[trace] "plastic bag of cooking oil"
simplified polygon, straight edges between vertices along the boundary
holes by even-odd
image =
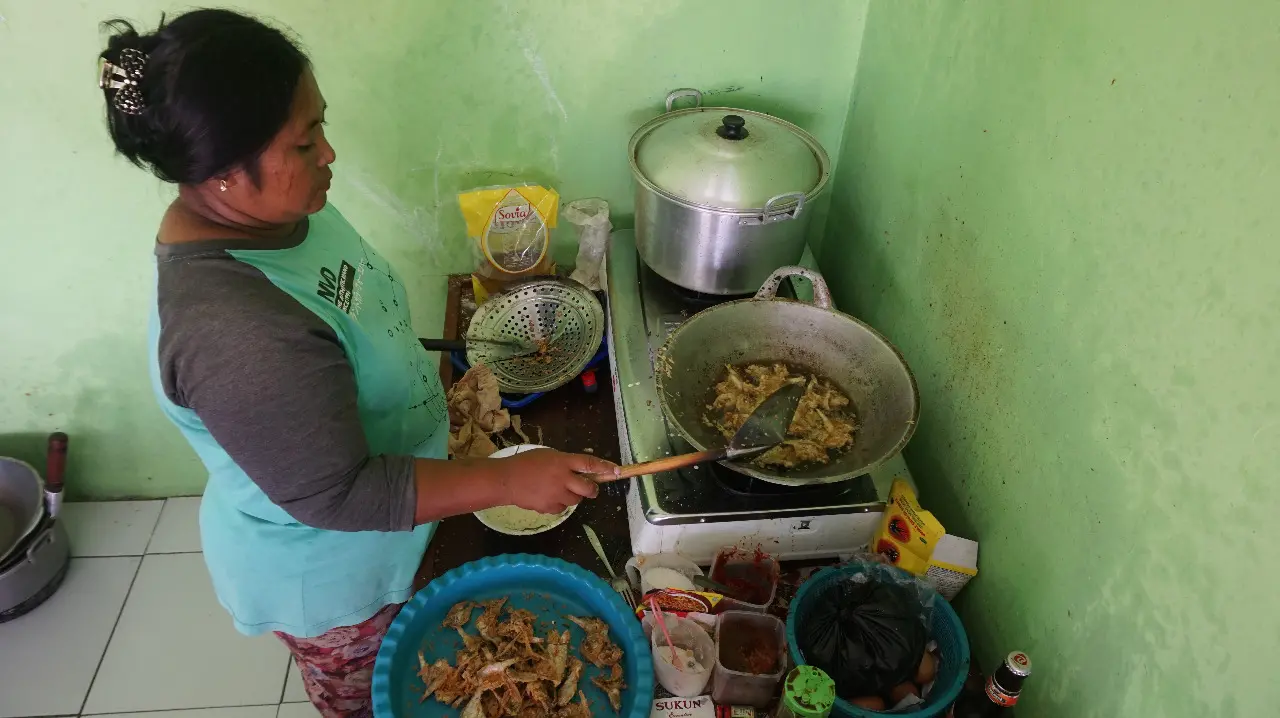
[[[504,284],[529,276],[554,273],[555,267],[550,257],[550,232],[556,226],[559,210],[559,196],[555,190],[531,184],[480,188],[458,194],[458,200],[468,234],[472,239],[478,255],[478,265],[475,277],[489,291],[500,290]]]

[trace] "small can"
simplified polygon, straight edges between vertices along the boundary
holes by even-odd
[[[756,718],[757,714],[756,710],[749,706],[716,706],[716,718]]]
[[[806,665],[794,668],[785,679],[783,694],[775,713],[775,718],[828,718],[834,708],[836,697],[834,682],[824,671],[815,667]]]

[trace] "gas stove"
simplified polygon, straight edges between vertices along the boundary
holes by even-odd
[[[719,548],[729,545],[760,547],[784,560],[833,557],[852,554],[866,545],[879,522],[890,485],[895,477],[911,478],[900,455],[872,473],[841,482],[807,487],[789,487],[754,479],[715,463],[632,479],[627,496],[628,518],[633,550],[637,555],[673,551],[707,565]],[[668,283],[638,259],[632,230],[612,233],[608,249],[605,271],[609,319],[607,336],[622,458],[627,464],[695,451],[666,421],[660,406],[653,370],[653,357],[671,331],[688,317],[715,304],[739,298],[699,294]],[[805,298],[807,287],[791,287],[792,296]],[[815,266],[808,250],[802,264]]]

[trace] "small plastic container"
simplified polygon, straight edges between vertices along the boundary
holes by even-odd
[[[779,684],[788,667],[785,627],[784,623],[772,615],[751,611],[729,611],[718,615],[715,649],[716,662],[712,681],[712,699],[716,704],[749,706],[759,709],[765,708],[777,697]],[[753,671],[753,662],[757,668],[762,664],[772,664],[772,671],[758,673]]]
[[[726,596],[719,606],[725,611],[745,611],[764,612],[775,599],[780,573],[779,564],[774,558],[761,552],[725,546],[715,555],[708,578],[733,588],[740,586],[754,586],[757,597],[762,603]]]
[[[695,622],[664,613],[663,618],[673,646],[690,651],[700,670],[690,670],[689,666],[676,667],[668,659],[671,651],[661,627],[655,625],[651,635],[652,658],[656,677],[661,686],[674,696],[684,698],[702,695],[711,678],[716,662],[716,644],[704,629]]]

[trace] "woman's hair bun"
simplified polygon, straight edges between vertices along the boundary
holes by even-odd
[[[119,18],[102,23],[109,37],[100,57],[106,64],[103,83],[107,126],[117,150],[136,165],[148,169],[164,181],[194,185],[242,166],[256,179],[257,158],[289,118],[294,94],[309,61],[297,44],[282,31],[252,17],[228,10],[195,10],[166,21],[163,16],[155,32],[141,34],[131,22]]]

